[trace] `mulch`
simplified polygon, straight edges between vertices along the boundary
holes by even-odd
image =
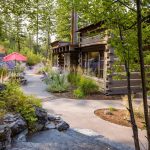
[[[97,110],[94,112],[95,114],[96,115],[102,119],[110,122],[113,123],[124,126],[129,127],[131,127],[131,123],[129,118],[128,111],[126,110],[119,109],[115,109],[115,110],[110,112],[113,114],[106,114],[106,111],[109,111],[109,109],[101,109]],[[137,126],[139,127],[137,128],[144,129],[145,125],[144,124],[144,119],[140,117],[136,116],[135,117]]]
[[[88,95],[81,99],[86,100],[120,100],[122,96],[121,95],[117,95],[109,96],[102,94],[104,93],[99,92],[95,93]],[[77,99],[73,94],[73,90],[76,88],[72,87],[71,87],[68,92],[58,93],[53,93],[53,95],[59,98],[66,98],[73,99]]]

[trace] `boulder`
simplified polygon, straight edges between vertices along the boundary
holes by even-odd
[[[48,118],[47,116],[48,120],[48,121],[53,122],[61,121],[62,120],[61,117],[48,114]]]
[[[62,120],[62,118],[58,116],[48,114],[45,109],[44,109],[40,107],[35,107],[35,113],[38,120],[37,121],[35,125],[35,131],[47,130],[52,129],[56,129],[60,131],[63,131],[68,129],[69,128],[69,124],[68,124]]]
[[[56,116],[48,114],[47,118],[49,122],[50,121],[51,122],[52,121],[56,121]]]
[[[26,129],[27,129],[27,124],[23,118],[20,114],[6,114],[3,119],[4,124],[8,125],[10,127],[12,134],[12,136],[15,136],[20,133]]]
[[[45,109],[44,109],[40,107],[35,107],[35,112],[36,116],[40,122],[45,123],[46,123],[48,119],[48,115]]]
[[[9,126],[5,125],[0,125],[0,149],[4,149],[12,147],[11,146],[11,130]]]
[[[27,129],[23,131],[14,137],[13,140],[15,142],[26,142],[28,140],[26,138],[28,133],[28,129]]]
[[[45,128],[45,130],[56,129],[56,127],[54,123],[53,122],[51,123],[48,122],[45,126],[44,130]]]
[[[35,131],[39,131],[44,130],[45,126],[47,123],[48,119],[48,115],[45,109],[44,109],[40,107],[37,107],[36,105],[35,109],[35,113],[37,118],[37,122],[35,124]]]
[[[64,131],[68,129],[69,128],[69,124],[63,121],[61,122],[56,125],[56,129],[59,131]]]

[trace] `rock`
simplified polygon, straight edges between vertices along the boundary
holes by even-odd
[[[67,124],[67,123],[63,121],[64,122],[61,122],[56,125],[56,129],[58,129],[58,131],[63,131],[68,129],[69,128],[69,124]]]
[[[34,132],[36,132],[44,130],[45,126],[45,124],[43,124],[38,121],[37,121],[34,126]]]
[[[106,115],[113,115],[113,113],[111,111],[107,110],[105,110],[104,113]]]
[[[5,125],[0,125],[0,149],[4,149],[12,147],[11,146],[11,130],[9,126]]]
[[[35,131],[39,131],[44,130],[46,124],[48,120],[48,115],[46,111],[46,110],[40,107],[35,106],[35,113],[38,120],[37,121],[35,124]]]
[[[3,120],[4,124],[6,124],[10,127],[12,132],[12,136],[14,136],[20,133],[26,129],[27,129],[27,124],[23,118],[20,114],[7,114],[5,115]]]
[[[47,117],[48,121],[55,121],[56,119],[57,118],[53,115],[48,115],[48,119]]]
[[[28,133],[28,129],[27,129],[23,131],[12,139],[14,140],[12,141],[17,142],[26,142],[28,140],[26,138]]]
[[[45,125],[45,130],[56,129],[56,127],[54,123],[49,123]]]
[[[35,107],[35,111],[36,117],[39,119],[37,120],[44,124],[46,123],[48,119],[48,115],[45,109],[44,109],[40,107]]]

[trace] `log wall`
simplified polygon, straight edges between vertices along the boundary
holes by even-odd
[[[118,60],[114,55],[114,51],[113,49],[106,46],[107,56],[107,58],[105,59],[107,66],[106,71],[107,69],[106,79],[105,86],[106,84],[105,90],[105,94],[108,95],[123,94],[127,94],[127,78],[125,70],[124,65],[119,65],[119,67],[124,71],[116,72],[111,68],[113,68],[113,64]],[[139,71],[135,71],[137,72],[131,72],[131,85],[132,93],[134,93],[141,92],[142,88],[141,81],[141,76]],[[146,74],[150,77],[150,73]],[[149,68],[150,66],[146,66],[144,67]]]

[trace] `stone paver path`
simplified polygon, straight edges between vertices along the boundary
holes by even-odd
[[[121,101],[101,100],[102,101],[94,100],[75,100],[63,98],[57,98],[55,97],[51,94],[45,91],[46,87],[46,86],[40,79],[41,75],[36,75],[31,72],[27,72],[27,76],[29,83],[28,85],[23,87],[24,92],[28,94],[32,94],[37,96],[38,97],[43,99],[43,107],[50,113],[61,115],[64,120],[70,124],[71,128],[85,129],[89,129],[97,133],[102,136],[111,140],[112,141],[124,144],[132,147],[134,146],[132,136],[132,132],[131,128],[118,125],[105,121],[101,119],[94,115],[94,111],[97,109],[102,108],[112,107],[119,108],[124,108]],[[145,140],[146,142],[145,135],[145,131],[143,131],[139,130],[140,143],[141,141],[145,146]]]

